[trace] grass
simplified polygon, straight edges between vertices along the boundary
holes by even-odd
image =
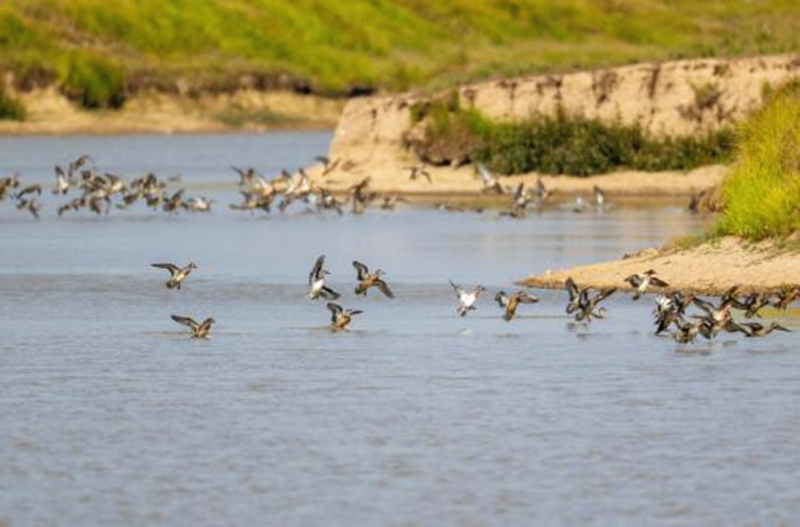
[[[548,174],[566,174],[584,176],[609,172],[622,167],[644,171],[686,170],[705,165],[729,162],[734,152],[735,138],[731,130],[722,130],[698,136],[651,138],[639,127],[569,115],[562,107],[552,116],[533,116],[529,119],[498,122],[488,119],[477,110],[462,108],[455,93],[446,100],[421,103],[411,108],[412,121],[425,121],[425,139],[410,146],[425,160],[435,164],[460,163],[466,161],[482,162],[500,174],[510,175],[535,171]]]
[[[3,84],[0,82],[0,120],[8,120],[23,121],[25,118],[25,109],[23,104],[10,96],[6,91]]]
[[[800,46],[800,8],[794,0],[761,0],[757,2],[681,0],[679,7],[674,0],[500,0],[443,0],[431,3],[420,0],[294,0],[116,0],[9,0],[0,4],[0,70],[14,71],[18,84],[28,86],[53,79],[77,101],[90,107],[113,107],[125,100],[120,84],[219,87],[247,74],[267,75],[275,85],[307,87],[320,94],[341,95],[360,85],[382,89],[435,88],[474,78],[697,56],[724,56],[797,50]]]
[[[730,234],[753,240],[759,240],[770,237],[784,237],[800,230],[800,83],[793,83],[773,95],[771,101],[742,127],[740,152],[736,166],[723,183],[722,191],[724,214],[715,227],[717,234]]]

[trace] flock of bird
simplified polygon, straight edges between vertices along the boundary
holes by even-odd
[[[185,189],[168,190],[169,185],[180,181],[180,175],[162,179],[151,172],[129,181],[118,175],[98,170],[90,156],[82,155],[64,166],[54,166],[55,180],[52,190],[53,195],[71,197],[58,207],[58,216],[86,209],[98,215],[108,214],[115,209],[124,210],[141,201],[151,209],[170,213],[212,211],[212,200],[202,196],[187,197]],[[333,160],[324,156],[316,156],[322,167],[321,176],[323,184],[312,180],[302,167],[293,175],[284,169],[274,178],[263,177],[255,168],[230,167],[239,175],[238,187],[242,198],[240,202],[230,204],[230,210],[271,213],[274,204],[283,213],[294,203],[301,203],[318,212],[330,210],[342,215],[346,209],[355,214],[362,213],[375,202],[381,210],[394,210],[399,203],[407,201],[397,193],[377,193],[370,190],[371,178],[365,177],[349,187],[335,192],[324,185],[324,178],[342,164],[339,159]],[[529,209],[540,211],[552,193],[539,178],[533,188],[527,188],[523,182],[512,188],[506,186],[482,164],[477,164],[476,171],[482,181],[482,193],[510,197],[510,209],[498,212],[502,216],[518,219],[525,218]],[[23,185],[21,176],[16,174],[0,179],[0,203],[8,197],[17,201],[16,209],[29,212],[38,220],[43,206],[39,199],[43,191],[41,184]],[[424,179],[433,184],[433,178],[423,164],[405,167],[409,179],[413,181]],[[577,196],[574,202],[563,204],[562,208],[583,213],[591,204],[582,196]],[[593,203],[598,211],[608,207],[603,190],[596,186],[593,190]],[[466,209],[447,203],[437,203],[436,208],[450,212],[459,212]],[[478,212],[483,212],[483,208],[474,208]]]
[[[662,335],[674,327],[671,337],[680,344],[692,343],[698,335],[710,340],[722,332],[741,333],[748,337],[763,337],[775,331],[791,331],[775,322],[764,324],[753,321],[734,321],[732,309],[742,310],[745,320],[761,317],[760,310],[770,306],[783,311],[800,298],[800,286],[788,287],[776,291],[754,293],[744,296],[737,295],[738,285],[727,290],[717,303],[697,296],[676,291],[663,292],[655,297],[655,335]],[[317,258],[308,276],[308,300],[313,302],[323,298],[331,314],[330,329],[335,332],[348,330],[354,316],[364,312],[357,309],[346,309],[336,302],[342,295],[326,283],[326,278],[330,273],[325,267],[325,255]],[[618,291],[617,287],[598,289],[590,286],[580,287],[571,277],[566,280],[568,299],[565,311],[577,322],[589,323],[594,319],[604,319],[608,310],[599,304]],[[391,300],[396,296],[384,278],[387,274],[379,269],[372,271],[362,262],[352,261],[356,276],[355,296],[365,296],[372,287]],[[500,289],[493,298],[503,311],[502,318],[508,322],[514,319],[520,304],[536,304],[540,298],[524,290],[518,290],[510,295]],[[632,300],[636,301],[655,288],[664,289],[670,286],[658,277],[653,269],[624,278],[633,290]],[[476,309],[479,297],[487,289],[479,284],[469,290],[449,280],[457,300],[456,312],[461,318]],[[180,290],[183,283],[197,266],[191,261],[185,268],[169,263],[153,263],[153,267],[167,270],[171,275],[165,285],[169,289]],[[172,320],[190,328],[192,339],[206,339],[215,321],[210,317],[200,322],[183,315],[171,315]],[[690,316],[688,310],[693,306],[697,311]]]

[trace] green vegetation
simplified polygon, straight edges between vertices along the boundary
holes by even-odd
[[[775,93],[771,101],[747,123],[742,127],[740,151],[738,161],[732,173],[726,177],[722,189],[724,215],[715,228],[718,234],[731,234],[754,240],[770,237],[786,236],[800,230],[800,83],[794,83]]]
[[[261,87],[286,87],[336,95],[372,88],[400,90],[416,87],[434,88],[480,77],[696,56],[742,55],[800,49],[800,8],[795,0],[762,0],[754,3],[735,0],[603,0],[444,0],[433,2],[418,0],[121,0],[10,0],[0,3],[0,70],[13,71],[21,88],[56,81],[68,95],[89,107],[114,107],[124,100],[125,90],[151,86],[172,89],[228,89],[233,79],[254,78]]]
[[[438,164],[468,161],[482,162],[500,174],[516,174],[534,171],[550,174],[566,174],[584,176],[608,172],[622,167],[648,171],[671,170],[686,170],[704,165],[728,162],[734,153],[735,137],[729,129],[694,137],[670,137],[659,139],[649,138],[639,126],[603,122],[599,120],[570,115],[563,109],[559,109],[554,116],[534,116],[529,119],[504,122],[491,121],[475,109],[463,109],[455,93],[446,100],[421,103],[411,108],[412,121],[425,121],[425,138],[410,146],[426,161]]]
[[[6,91],[1,81],[0,83],[0,120],[11,120],[22,121],[25,117],[25,108],[20,102],[12,98]]]

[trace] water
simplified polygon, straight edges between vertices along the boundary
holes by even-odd
[[[490,297],[529,273],[612,258],[704,226],[678,208],[618,209],[599,215],[552,211],[520,222],[485,214],[449,214],[418,208],[341,217],[294,213],[264,217],[225,210],[230,191],[214,186],[235,177],[227,165],[299,166],[324,149],[325,134],[243,136],[1,139],[0,172],[16,169],[48,181],[50,166],[84,150],[110,163],[135,143],[138,154],[115,162],[120,173],[173,170],[218,201],[213,214],[169,217],[139,209],[98,218],[83,213],[57,220],[51,212],[38,224],[3,202],[0,211],[0,525],[255,525],[577,524],[582,525],[791,525],[800,522],[798,376],[800,357],[795,333],[750,340],[731,336],[685,348],[650,334],[650,304],[619,296],[609,301],[610,318],[580,327],[563,316],[564,292],[541,292],[540,304],[519,307],[520,318],[506,324]],[[342,305],[364,309],[347,334],[330,334],[328,309],[305,299],[307,274],[318,254],[326,254],[332,285],[343,293]],[[385,270],[398,298],[354,298],[353,258]],[[447,279],[489,287],[477,311],[460,320]],[[200,265],[180,292],[165,290],[166,273],[147,264],[169,260]],[[168,317],[174,313],[217,319],[210,341],[197,343]]]

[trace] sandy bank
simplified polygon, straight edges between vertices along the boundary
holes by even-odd
[[[333,129],[341,114],[345,101],[283,91],[265,92],[254,90],[240,90],[233,93],[210,94],[194,97],[154,92],[143,92],[132,96],[120,110],[87,111],[78,107],[52,87],[14,94],[26,107],[26,120],[22,122],[0,120],[0,134],[54,134],[173,133],[227,132],[234,131],[263,131],[275,129]]]
[[[547,271],[529,277],[518,282],[522,285],[539,288],[563,288],[567,278],[571,276],[578,284],[599,287],[619,287],[624,290],[631,288],[622,280],[629,275],[652,269],[673,288],[709,294],[719,294],[734,285],[740,285],[742,292],[768,290],[800,283],[800,254],[780,249],[774,242],[748,243],[733,237],[727,237],[717,241],[686,250],[647,249],[629,257],[620,260],[555,271]]]
[[[568,176],[541,176],[535,173],[501,178],[505,187],[513,189],[522,181],[528,186],[534,185],[539,177],[554,195],[590,195],[594,186],[599,186],[607,192],[608,197],[684,197],[719,184],[727,171],[727,167],[716,165],[688,171],[653,172],[623,171],[583,178]],[[459,196],[482,195],[483,186],[472,166],[453,167],[425,167],[431,176],[432,183],[423,178],[411,181],[406,167],[415,163],[414,159],[409,157],[404,160],[388,159],[381,163],[375,162],[363,166],[344,162],[344,168],[338,168],[324,177],[320,165],[309,168],[308,173],[316,183],[335,191],[344,190],[365,177],[371,177],[370,190],[379,193],[394,193],[406,195]]]

